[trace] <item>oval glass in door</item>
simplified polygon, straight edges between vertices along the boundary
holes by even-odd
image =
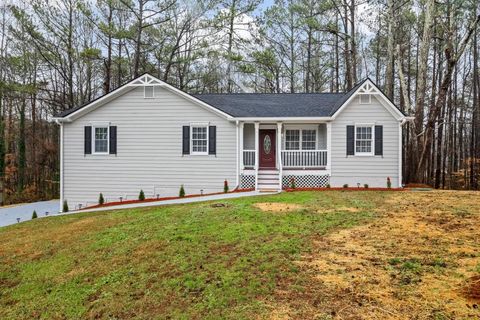
[[[264,148],[264,153],[266,154],[270,154],[271,150],[271,140],[269,135],[267,135],[269,134],[265,135],[264,140],[264,144],[263,142]]]

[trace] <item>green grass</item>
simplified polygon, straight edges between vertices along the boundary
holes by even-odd
[[[136,318],[214,319],[225,318],[248,319],[266,314],[273,290],[283,281],[292,281],[301,287],[307,276],[300,271],[294,261],[309,252],[312,239],[337,229],[351,227],[374,218],[373,208],[382,203],[390,192],[350,192],[328,191],[283,193],[279,195],[246,198],[224,201],[226,207],[213,207],[208,203],[94,213],[87,213],[41,219],[0,229],[0,319],[55,318]],[[263,212],[252,205],[259,202],[295,203],[302,206],[299,210],[277,213]],[[340,209],[355,206],[359,211],[355,213]]]

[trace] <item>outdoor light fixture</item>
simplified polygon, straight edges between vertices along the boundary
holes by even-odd
[[[203,195],[203,189],[201,189],[200,192],[201,195]]]
[[[121,203],[123,198],[121,196],[120,198],[119,196],[119,200]]]
[[[20,222],[20,218],[16,218],[18,224]]]

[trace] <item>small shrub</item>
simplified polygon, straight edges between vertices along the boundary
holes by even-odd
[[[100,193],[99,196],[98,204],[101,205],[103,205],[105,201],[102,193]]]
[[[343,187],[344,188],[348,188],[350,186],[348,184],[344,184]]]
[[[69,210],[69,209],[68,205],[67,200],[64,200],[63,204],[63,208],[62,212],[68,212]]]
[[[34,210],[32,215],[32,219],[34,219],[38,218],[36,211]]]
[[[332,185],[328,184],[327,183],[326,188],[331,188],[331,186]]]
[[[224,193],[228,193],[229,189],[228,181],[226,179],[224,182]]]
[[[185,192],[184,185],[181,185],[179,193],[179,197],[185,197]]]
[[[369,188],[369,185],[368,184],[364,184],[364,188],[367,189]]]
[[[390,177],[387,177],[387,188],[391,188],[391,182]]]
[[[296,187],[295,179],[293,176],[290,180],[290,188],[295,189]]]
[[[143,201],[145,200],[145,195],[143,190],[140,190],[140,191],[139,195],[138,200]]]

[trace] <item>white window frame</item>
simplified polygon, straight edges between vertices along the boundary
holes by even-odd
[[[318,132],[318,127],[308,126],[310,127],[293,126],[289,126],[284,129],[284,142],[283,146],[285,151],[309,151],[318,150],[319,139]],[[288,149],[286,148],[287,142],[287,136],[286,131],[288,130],[299,130],[299,149]],[[303,149],[303,131],[306,130],[311,130],[315,131],[315,148],[313,149]]]
[[[155,86],[151,85],[145,85],[144,88],[144,98],[147,99],[151,99],[155,98]],[[152,96],[147,96],[146,93],[147,87],[150,88],[151,86],[152,90]]]
[[[110,125],[108,124],[94,124],[96,125],[92,125],[92,154],[97,155],[108,155],[110,150],[109,151],[110,137]],[[107,148],[106,152],[97,152],[95,148],[96,135],[95,132],[97,128],[106,128],[107,130]]]
[[[365,104],[363,105],[370,104],[371,104],[371,94],[359,94],[359,104]],[[364,96],[368,96],[368,102],[362,101],[362,97]]]
[[[364,124],[360,123],[359,124],[355,124],[354,129],[354,152],[355,156],[374,156],[375,140],[375,124],[368,123]],[[369,152],[357,152],[357,143],[356,145],[357,139],[357,127],[370,127],[371,129],[371,151]]]
[[[190,155],[208,155],[209,153],[209,123],[191,123],[190,126],[190,143],[189,141],[190,147]],[[206,128],[206,151],[204,152],[193,151],[193,128],[196,127],[202,127]]]

